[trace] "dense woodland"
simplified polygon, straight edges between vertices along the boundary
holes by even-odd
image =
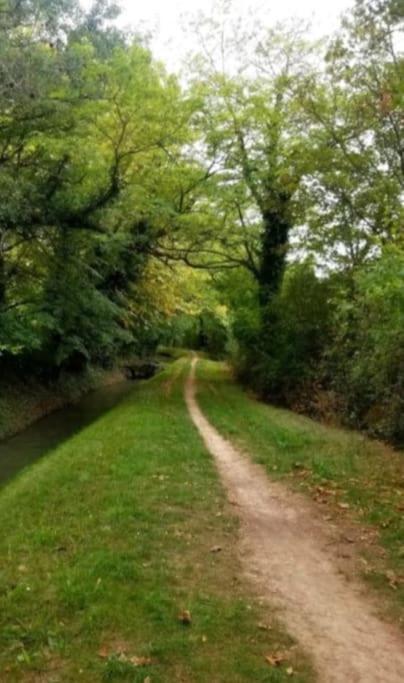
[[[306,27],[292,23],[282,26],[246,25],[234,18],[230,3],[222,3],[214,16],[197,16],[186,28],[195,35],[195,48],[181,76],[171,75],[151,54],[146,38],[116,29],[117,8],[105,0],[97,0],[87,13],[73,0],[0,0],[0,361],[2,373],[37,374],[47,383],[63,372],[79,372],[88,365],[112,366],[119,358],[152,353],[159,343],[207,349],[212,355],[229,355],[240,377],[263,397],[319,416],[336,419],[395,442],[404,441],[404,103],[403,0],[357,0],[335,36],[314,44]]]

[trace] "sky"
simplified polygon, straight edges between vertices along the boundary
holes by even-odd
[[[119,23],[135,30],[151,28],[154,34],[151,45],[156,58],[163,60],[171,71],[180,68],[181,61],[192,47],[191,39],[183,28],[186,23],[184,15],[197,13],[202,10],[206,13],[211,13],[214,0],[141,0],[118,0],[123,10]],[[254,17],[262,23],[271,23],[293,17],[312,21],[313,36],[318,37],[329,34],[337,27],[340,14],[354,3],[354,0],[232,0],[236,13],[248,17]],[[83,4],[88,4],[89,0],[83,0]]]

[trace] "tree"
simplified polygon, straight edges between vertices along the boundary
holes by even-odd
[[[1,67],[6,84],[0,94],[0,163],[2,208],[0,214],[0,348],[17,354],[39,348],[50,363],[68,362],[70,355],[80,353],[84,359],[100,361],[129,343],[137,321],[128,320],[127,311],[134,286],[139,282],[158,236],[166,230],[170,220],[171,158],[185,141],[187,114],[177,82],[152,60],[150,52],[138,39],[131,43],[107,23],[116,10],[107,2],[97,2],[86,15],[73,2],[9,3],[2,17]]]
[[[264,314],[271,299],[279,289],[285,267],[291,231],[300,218],[295,200],[307,164],[306,142],[296,94],[299,84],[310,68],[310,48],[296,28],[281,27],[271,30],[261,31],[255,27],[252,33],[231,22],[230,8],[226,5],[222,16],[219,20],[198,17],[197,26],[202,52],[194,61],[194,91],[201,102],[196,121],[204,141],[202,155],[214,172],[208,190],[211,209],[208,229],[204,233],[205,247],[196,239],[189,252],[193,264],[202,258],[211,266],[246,267],[259,284],[259,301]]]
[[[326,67],[323,73],[306,81],[301,92],[301,102],[307,113],[307,128],[310,133],[314,160],[313,171],[306,180],[305,189],[311,205],[308,216],[309,231],[306,235],[306,246],[323,255],[321,261],[344,268],[354,268],[379,254],[384,245],[402,241],[403,210],[401,198],[404,185],[404,124],[402,116],[404,63],[400,38],[403,27],[403,13],[399,3],[380,0],[365,2],[358,0],[353,11],[346,15],[340,32],[330,45],[326,55]]]

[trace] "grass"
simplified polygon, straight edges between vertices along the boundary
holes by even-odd
[[[272,477],[288,480],[290,484],[319,498],[321,502],[332,501],[332,508],[342,516],[347,516],[377,530],[379,541],[384,549],[383,558],[378,557],[377,547],[371,545],[366,551],[366,576],[387,598],[390,613],[404,625],[404,454],[395,451],[356,432],[330,428],[302,416],[258,402],[233,381],[229,369],[223,364],[202,360],[198,365],[197,373],[199,380],[198,396],[204,412],[221,432],[250,453],[255,460],[265,466]]]
[[[148,382],[139,384],[125,401],[24,472],[0,492],[0,680],[4,683],[19,681],[76,683],[95,681],[237,683],[246,681],[281,683],[289,679],[286,668],[292,666],[296,683],[313,681],[309,664],[290,639],[251,596],[241,578],[236,551],[237,524],[229,508],[212,463],[186,413],[182,392],[184,375],[190,362],[185,357],[167,368],[165,372]],[[288,664],[273,668],[265,660],[265,655],[282,650],[290,651]],[[177,618],[181,610],[189,610],[193,622],[187,626]],[[212,546],[222,546],[222,552],[211,553]],[[261,628],[264,619],[269,628]]]
[[[164,346],[160,345],[157,350],[157,355],[166,358],[173,360],[177,360],[183,358],[192,356],[192,352],[188,349],[177,347],[172,347]]]

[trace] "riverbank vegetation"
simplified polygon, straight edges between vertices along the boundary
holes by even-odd
[[[228,2],[218,3],[212,16],[198,16],[187,28],[195,33],[195,47],[182,78],[171,74],[153,56],[145,36],[117,28],[117,8],[106,0],[85,11],[74,0],[30,1],[2,0],[0,10],[0,370],[52,383],[62,372],[80,373],[90,366],[111,367],[118,357],[150,354],[159,343],[204,347],[216,357],[230,353],[241,378],[267,399],[331,420],[343,422],[399,444],[404,439],[404,289],[403,285],[404,63],[402,48],[403,9],[400,0],[355,0],[334,37],[313,43],[309,32],[291,22],[286,26],[241,25]]]

